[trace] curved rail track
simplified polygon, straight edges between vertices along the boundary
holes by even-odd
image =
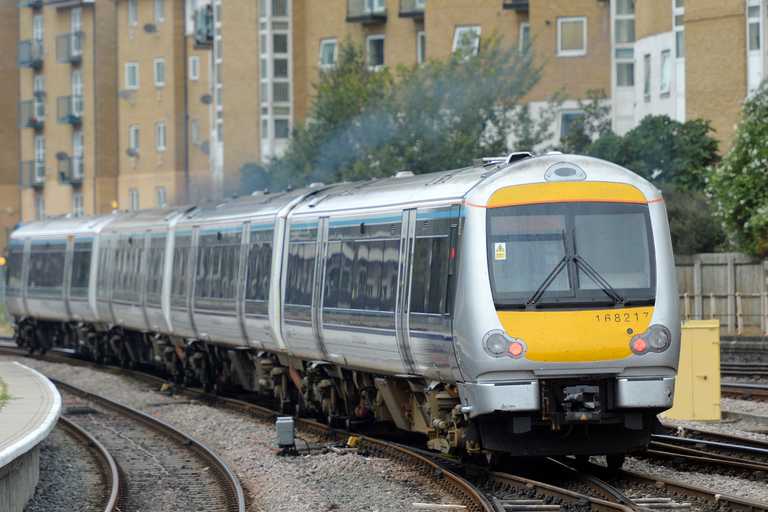
[[[242,489],[234,474],[220,457],[203,444],[172,426],[136,410],[109,399],[55,379],[50,379],[65,396],[65,414],[74,422],[73,417],[79,418],[78,424],[106,445],[115,458],[122,477],[121,491],[116,502],[120,510],[139,509],[136,504],[150,502],[154,499],[161,503],[170,488],[175,500],[186,505],[189,510],[225,512],[245,512],[245,501]],[[157,491],[156,497],[149,497]]]

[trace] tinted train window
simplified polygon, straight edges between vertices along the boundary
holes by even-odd
[[[32,244],[30,252],[28,280],[28,286],[31,288],[61,288],[63,285],[65,250],[66,245],[63,243],[43,243],[41,244]]]
[[[23,244],[12,244],[9,248],[9,255],[8,259],[6,281],[8,287],[17,288],[21,287],[22,280]]]
[[[255,243],[250,245],[248,259],[248,266],[247,270],[248,274],[248,285],[246,291],[246,299],[251,300],[268,300],[271,269],[272,251],[272,247],[271,243]]]
[[[191,239],[191,235],[186,234],[182,235],[176,235],[174,243],[174,255],[173,270],[171,292],[173,296],[182,297],[186,295],[187,291],[187,285],[188,267]]]
[[[316,242],[306,242],[304,243],[290,243],[286,287],[286,304],[311,306],[314,278],[314,274]]]
[[[211,234],[201,235],[198,251],[197,271],[195,293],[196,297],[203,297],[231,299],[235,298],[237,287],[237,278],[241,233],[228,233],[219,232]]]
[[[341,274],[342,254],[342,243],[340,242],[330,242],[328,245],[327,266],[326,270],[324,296],[323,302],[324,307],[333,308],[338,307],[339,290]]]
[[[110,276],[114,275],[114,269],[109,269],[110,255],[110,250],[108,246],[112,239],[101,238],[101,247],[99,253],[99,266],[97,284],[97,294],[101,297],[108,297],[112,282]]]
[[[74,289],[87,289],[89,284],[92,245],[91,241],[84,241],[80,242],[75,242],[72,266],[72,280],[71,287]]]
[[[355,242],[355,257],[352,274],[351,309],[357,309],[361,310],[365,309],[366,293],[366,289],[368,278],[368,259],[369,247],[367,242]]]
[[[448,271],[448,236],[439,237],[422,237],[415,240],[413,267],[410,303],[410,312],[415,313],[424,313],[439,314],[445,312],[445,305]]]
[[[166,239],[164,235],[160,237],[152,237],[148,256],[147,273],[147,293],[153,295],[159,295],[162,286],[163,266],[165,251],[165,245]]]

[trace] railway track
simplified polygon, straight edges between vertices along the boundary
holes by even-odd
[[[761,401],[768,401],[768,385],[765,384],[730,382],[721,382],[721,395],[725,397]]]
[[[115,460],[120,476],[119,491],[113,510],[142,510],[166,501],[170,498],[184,509],[209,512],[245,512],[245,501],[241,486],[232,472],[220,458],[203,444],[164,422],[109,399],[57,380],[51,379],[63,395],[65,417],[96,438],[109,452]]]

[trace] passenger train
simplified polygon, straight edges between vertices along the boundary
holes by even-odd
[[[332,423],[388,421],[405,430],[426,434],[429,447],[443,452],[500,453],[523,456],[606,454],[620,466],[624,453],[647,445],[658,414],[672,405],[680,345],[680,330],[675,270],[664,201],[656,187],[626,169],[598,159],[557,153],[537,157],[515,153],[503,158],[479,160],[471,167],[424,175],[402,172],[390,178],[251,195],[211,204],[36,221],[13,232],[7,253],[7,307],[14,318],[17,343],[32,350],[66,348],[103,362],[154,366],[180,382],[217,390],[232,386],[276,397],[284,411],[322,417]]]

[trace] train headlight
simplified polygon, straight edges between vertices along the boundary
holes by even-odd
[[[644,333],[633,337],[630,342],[630,347],[633,353],[637,355],[642,355],[649,352],[662,352],[669,348],[671,341],[671,335],[668,329],[661,325],[653,325]]]
[[[501,330],[494,330],[487,333],[483,339],[483,346],[487,353],[495,357],[510,357],[514,359],[518,359],[524,357],[527,351],[527,346],[523,340],[511,337]]]

